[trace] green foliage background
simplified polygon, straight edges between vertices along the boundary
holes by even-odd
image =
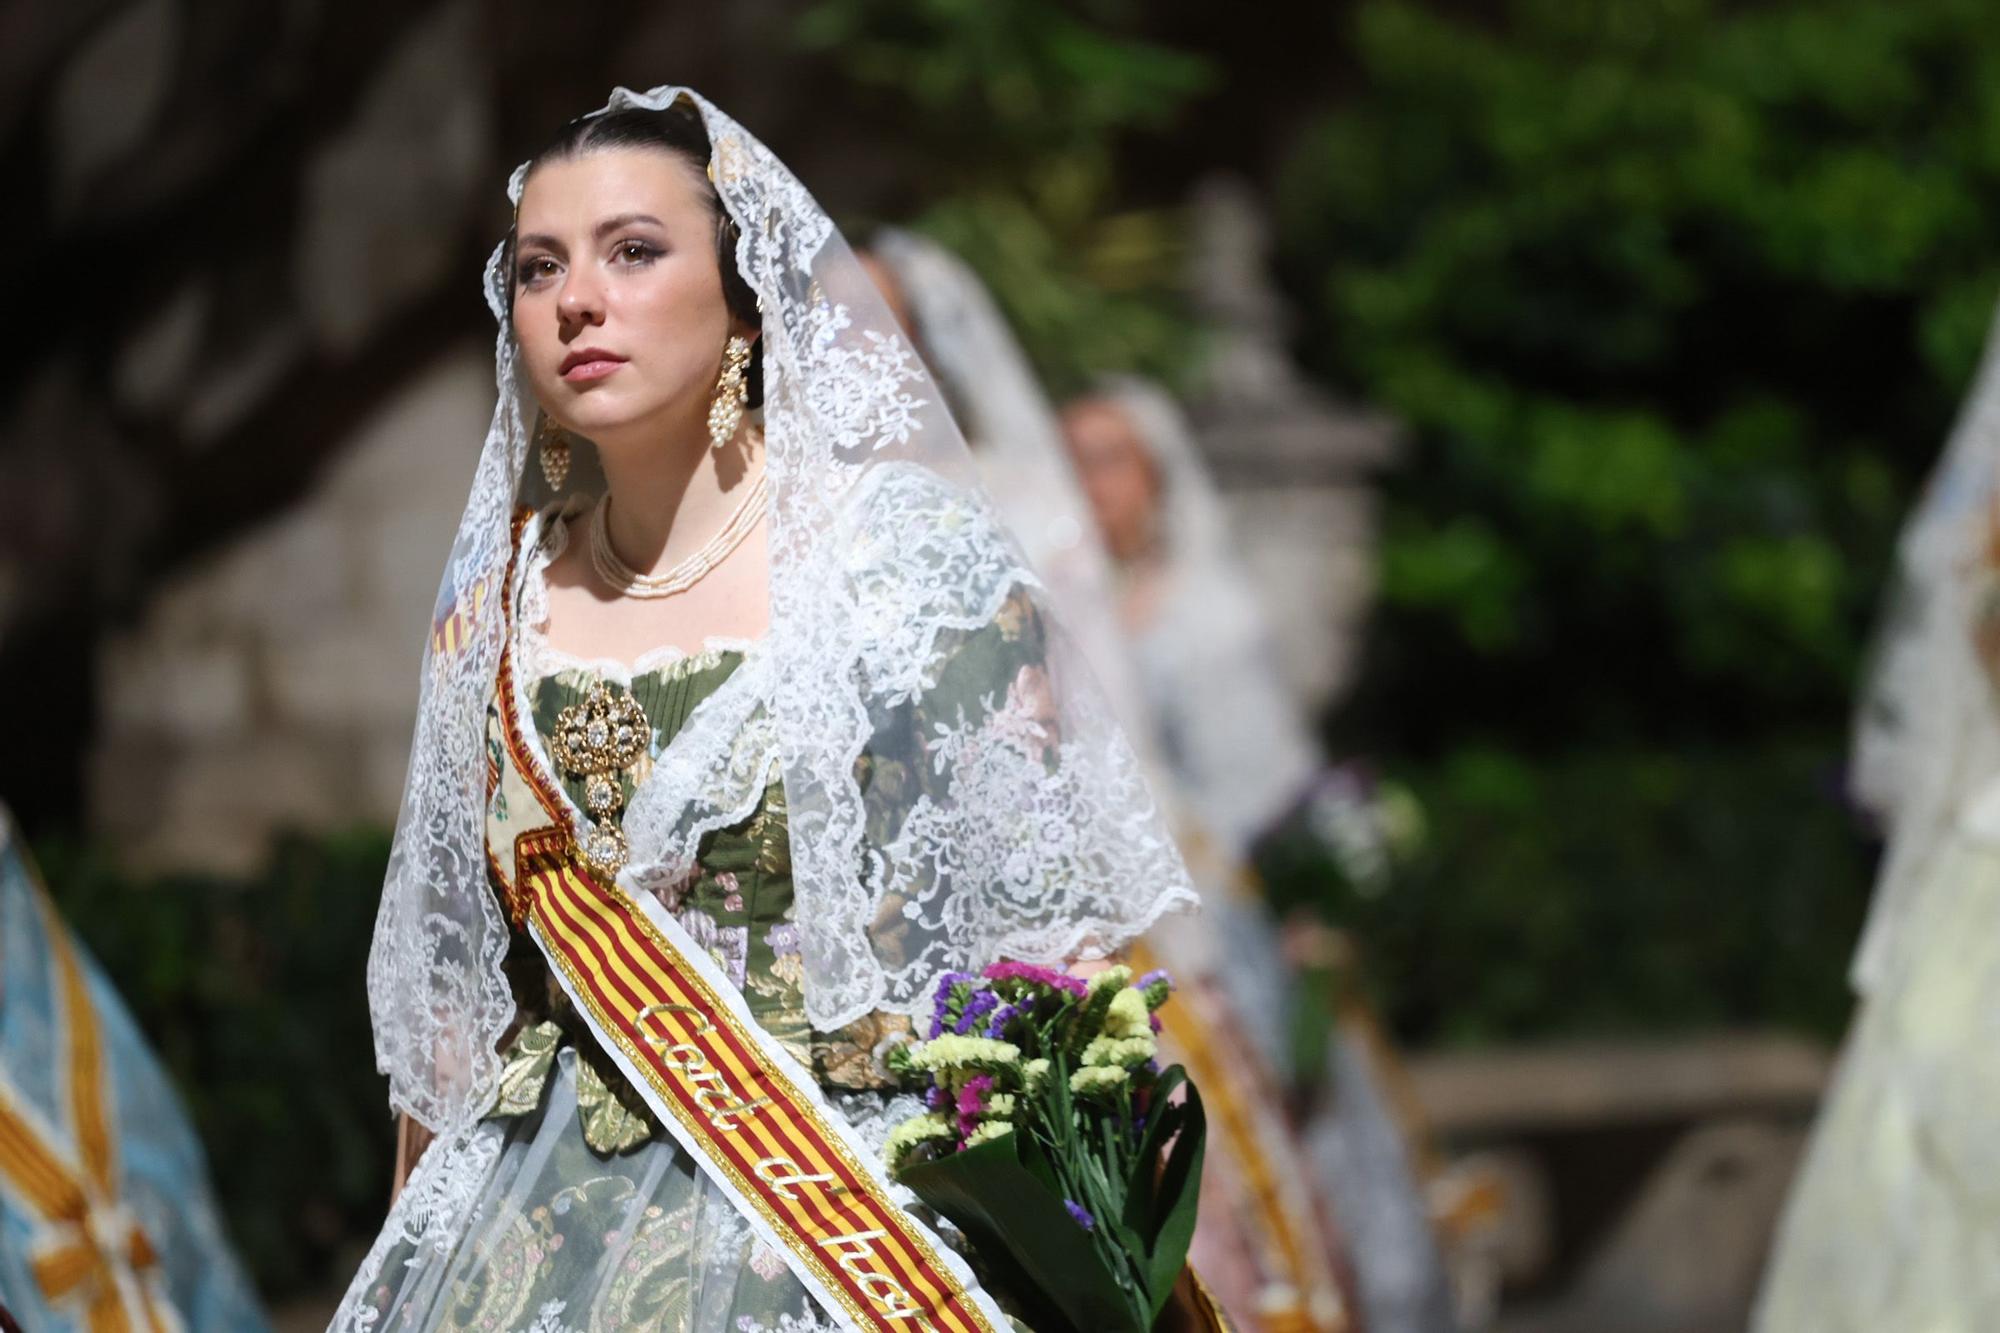
[[[1198,352],[1198,335],[1177,290],[1185,254],[1176,211],[1144,203],[1120,152],[1138,140],[1172,141],[1192,101],[1220,86],[1225,71],[1197,51],[1169,46],[1147,35],[1159,17],[1140,4],[1109,0],[1080,4],[1038,0],[820,0],[802,18],[795,33],[800,46],[833,62],[914,162],[921,184],[912,216],[884,220],[915,227],[955,250],[982,274],[1006,310],[1045,384],[1055,393],[1076,392],[1102,371],[1122,368],[1177,380]]]
[[[1845,1009],[1844,967],[1868,888],[1869,851],[1838,804],[1848,714],[1896,528],[1975,363],[2000,280],[2000,29],[1989,6],[1958,0],[1722,4],[1704,0],[1593,4],[1516,0],[1475,21],[1435,5],[1375,0],[1352,16],[1353,85],[1300,137],[1280,180],[1286,271],[1310,315],[1300,351],[1315,371],[1408,422],[1415,456],[1389,483],[1382,597],[1363,688],[1339,729],[1408,780],[1431,811],[1432,846],[1398,898],[1351,902],[1406,1036],[1480,1038],[1591,1029],[1781,1021],[1834,1032]]]

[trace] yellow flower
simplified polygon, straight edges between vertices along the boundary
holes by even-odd
[[[904,1121],[893,1129],[885,1142],[883,1154],[892,1172],[899,1170],[908,1153],[922,1143],[951,1139],[954,1133],[951,1123],[941,1114],[925,1113]]]
[[[1019,1058],[1019,1047],[1012,1043],[988,1038],[954,1034],[945,1034],[931,1040],[913,1043],[907,1047],[909,1066],[922,1071],[963,1070],[989,1071],[1001,1067],[1015,1064]]]
[[[1009,1123],[1002,1121],[988,1121],[978,1126],[966,1140],[966,1145],[970,1147],[999,1138],[1012,1132],[1013,1126]]]
[[[1128,1080],[1127,1072],[1121,1067],[1089,1066],[1078,1070],[1071,1076],[1070,1085],[1073,1092],[1086,1096],[1113,1091],[1123,1086]]]
[[[1091,976],[1087,982],[1087,993],[1094,994],[1108,987],[1122,987],[1127,985],[1132,977],[1129,967],[1119,964],[1107,968]]]
[[[1103,1030],[1104,1036],[1118,1038],[1132,1038],[1150,1034],[1149,1012],[1142,992],[1128,987],[1115,994],[1106,1015]]]
[[[1116,1066],[1122,1068],[1136,1067],[1155,1055],[1158,1047],[1149,1032],[1137,1037],[1120,1038],[1107,1035],[1096,1038],[1086,1045],[1082,1058],[1084,1066]]]

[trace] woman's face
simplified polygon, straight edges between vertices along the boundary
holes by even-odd
[[[1114,402],[1101,399],[1082,399],[1067,406],[1061,415],[1064,433],[1079,476],[1110,555],[1122,563],[1143,556],[1153,544],[1158,506],[1158,477],[1153,459],[1126,412]]]
[[[644,148],[613,148],[542,164],[524,184],[518,212],[512,320],[530,380],[543,409],[559,424],[609,449],[650,440],[704,421],[730,335],[755,331],[734,326],[724,298],[716,246],[716,217],[700,170],[676,153]]]

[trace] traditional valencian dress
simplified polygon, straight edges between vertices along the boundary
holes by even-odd
[[[1178,931],[1172,922],[1161,933],[1194,935],[1215,962],[1206,972],[1227,998],[1214,1026],[1228,1031],[1232,1016],[1285,1014],[1293,1004],[1279,934],[1250,861],[1253,844],[1298,805],[1326,761],[1295,701],[1278,675],[1257,586],[1239,562],[1219,493],[1181,407],[1158,385],[1126,377],[1108,382],[1104,392],[1126,415],[1157,468],[1160,507],[1154,555],[1144,572],[1130,571],[1132,602],[1149,610],[1128,628],[1135,676],[1154,725],[1156,749],[1167,770],[1204,907],[1200,931]],[[1335,1206],[1366,1327],[1374,1333],[1451,1333],[1457,1324],[1448,1277],[1405,1129],[1396,1122],[1374,1053],[1375,1033],[1352,1012],[1331,1026],[1320,1079],[1334,1094],[1317,1105],[1302,1130],[1319,1194]],[[1269,1071],[1290,1065],[1281,1022],[1238,1021],[1233,1025]],[[1255,1164],[1224,1179],[1224,1192],[1251,1193]],[[1211,1064],[1197,1055],[1186,1063],[1198,1081]],[[1219,696],[1230,699],[1228,710],[1208,705]]]
[[[2000,1136],[1994,1132],[2000,1077],[1995,1041],[2000,1028],[2000,321],[1995,321],[1977,380],[1946,450],[1899,542],[1898,576],[1857,725],[1854,794],[1886,822],[1887,848],[1853,974],[1859,1006],[1777,1236],[1754,1324],[1759,1333],[1843,1333],[1892,1329],[1952,1333],[2000,1328]]]
[[[208,1184],[205,1157],[168,1079],[117,994],[58,915],[5,809],[0,807],[0,1308],[33,1333],[259,1333],[268,1326],[227,1242]]]
[[[915,1106],[895,1106],[883,1057],[931,1003],[937,976],[1007,958],[1049,963],[1113,950],[1193,896],[1131,752],[1050,612],[1040,583],[978,489],[956,425],[844,242],[801,185],[741,127],[691,92],[615,92],[611,105],[698,118],[712,143],[711,178],[739,241],[736,262],[761,304],[772,618],[764,637],[621,663],[570,660],[546,643],[544,568],[577,530],[587,501],[520,504],[530,408],[515,371],[504,245],[488,269],[501,398],[446,575],[426,664],[411,774],[370,962],[371,1010],[393,1104],[436,1132],[335,1316],[336,1329],[626,1330],[1007,1329],[1014,1325],[968,1261],[884,1174],[879,1149],[887,1128]]]

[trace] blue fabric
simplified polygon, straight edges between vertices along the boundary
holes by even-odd
[[[205,1155],[168,1078],[108,979],[71,931],[68,936],[84,974],[102,1036],[121,1199],[159,1252],[159,1290],[188,1330],[221,1333],[262,1333],[270,1327],[228,1244],[208,1183]],[[76,1161],[67,1099],[65,1035],[61,1030],[57,971],[48,932],[52,917],[39,876],[4,808],[0,808],[0,1072],[16,1095],[57,1131],[65,1155]],[[71,1299],[51,1309],[27,1267],[44,1224],[0,1182],[0,1300],[25,1329],[58,1333],[84,1328],[81,1301]]]

